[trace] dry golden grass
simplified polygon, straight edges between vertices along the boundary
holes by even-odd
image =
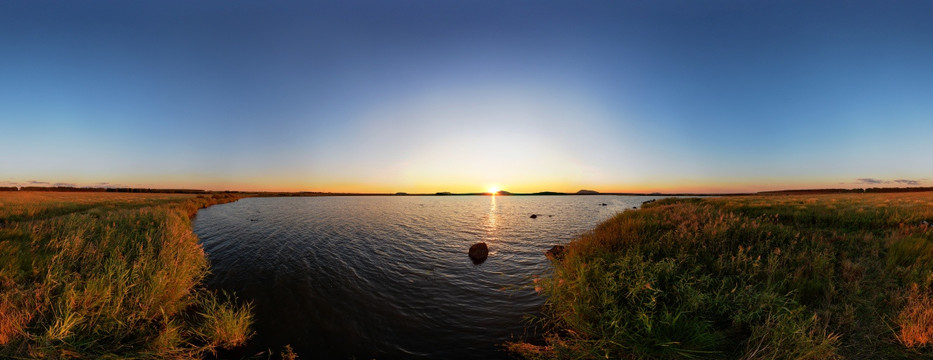
[[[568,245],[563,260],[556,262],[553,276],[537,282],[547,299],[542,323],[547,331],[546,345],[509,344],[510,349],[529,358],[680,358],[751,359],[904,358],[933,357],[933,230],[921,221],[933,221],[933,193],[901,193],[774,195],[662,200],[616,216]]]
[[[227,195],[200,196],[167,194],[107,193],[0,192],[0,327],[0,357],[63,358],[129,357],[134,358],[190,358],[213,352],[216,348],[240,346],[249,335],[250,311],[249,306],[236,306],[199,287],[208,270],[207,258],[191,229],[190,217],[201,207],[237,199]]]
[[[197,196],[190,194],[154,193],[103,192],[64,192],[42,191],[0,191],[0,207],[12,204],[27,204],[31,207],[43,207],[48,203],[100,203],[112,201],[120,201],[140,203],[152,200],[167,199],[185,199]]]
[[[912,284],[907,294],[907,303],[898,316],[897,321],[900,326],[900,330],[898,334],[898,338],[906,347],[921,347],[929,345],[933,342],[933,297],[931,297],[929,289],[925,290],[921,290],[917,284]]]
[[[150,205],[155,203],[176,201],[195,197],[195,195],[185,194],[139,193],[97,192],[58,192],[36,191],[0,191],[0,218],[15,216],[32,216],[40,212],[59,208],[78,209],[89,207],[97,207],[103,205],[121,205],[130,206],[144,204]]]

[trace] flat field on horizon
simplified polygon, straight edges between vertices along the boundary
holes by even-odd
[[[41,213],[45,213],[49,216],[56,214],[63,214],[69,212],[85,210],[96,207],[115,206],[129,207],[160,204],[190,198],[196,196],[189,194],[149,193],[95,192],[63,192],[41,191],[0,191],[0,219],[23,217],[33,217]]]

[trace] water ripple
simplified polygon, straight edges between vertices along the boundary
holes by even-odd
[[[501,343],[523,335],[526,315],[535,313],[543,302],[530,285],[532,277],[548,272],[549,266],[543,252],[553,245],[566,242],[620,211],[636,206],[652,197],[614,196],[473,196],[465,197],[350,197],[252,198],[200,210],[194,225],[212,264],[211,287],[232,291],[255,304],[257,334],[243,354],[290,345],[304,358],[507,358],[501,350]],[[491,252],[487,261],[475,266],[465,254],[470,244],[485,240]]]

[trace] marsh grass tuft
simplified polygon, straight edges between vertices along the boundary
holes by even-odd
[[[233,348],[245,345],[252,333],[249,327],[253,321],[251,315],[252,309],[251,303],[237,306],[231,297],[225,293],[222,299],[213,293],[204,293],[200,302],[202,309],[197,313],[201,318],[198,327],[195,331],[200,338],[210,342],[211,348]]]
[[[568,245],[563,260],[553,262],[554,274],[538,282],[547,301],[540,321],[546,333],[542,344],[510,343],[508,349],[527,358],[754,359],[909,358],[922,354],[929,357],[933,340],[933,231],[920,220],[933,218],[932,193],[899,193],[729,197],[698,199],[666,199],[617,215]]]
[[[190,217],[200,208],[237,199],[228,195],[186,196],[166,194],[47,193],[12,192],[0,194],[0,346],[0,357],[63,358],[127,357],[132,358],[196,358],[222,348],[241,346],[248,337],[251,318],[249,306],[236,306],[227,298],[221,299],[199,286],[209,270],[206,256],[191,229]]]
[[[908,347],[924,347],[933,344],[933,298],[930,289],[920,289],[917,284],[913,284],[907,293],[906,304],[898,315],[897,322],[901,325],[898,335],[898,340]]]

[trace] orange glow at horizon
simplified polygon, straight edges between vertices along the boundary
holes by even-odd
[[[53,174],[35,178],[13,179],[8,185],[31,186],[38,184],[56,185],[60,183],[80,187],[126,187],[184,189],[199,189],[213,191],[306,192],[390,194],[401,192],[412,194],[433,194],[437,192],[497,194],[500,190],[512,193],[531,193],[547,191],[573,193],[583,189],[607,193],[630,193],[647,194],[656,192],[668,194],[685,193],[751,193],[760,191],[833,188],[863,188],[867,185],[852,182],[844,183],[837,180],[820,178],[808,179],[793,179],[747,178],[723,180],[712,177],[687,179],[677,178],[658,180],[651,178],[636,178],[625,181],[590,181],[571,179],[529,181],[526,177],[512,176],[507,180],[508,186],[501,185],[500,179],[487,179],[493,176],[501,177],[506,174],[484,172],[485,179],[478,179],[426,178],[410,178],[400,179],[388,177],[366,181],[353,181],[337,177],[319,177],[308,174],[263,174],[269,176],[251,176],[234,179],[216,175],[190,174],[174,175],[122,176],[102,178]],[[478,183],[486,186],[474,186]]]

